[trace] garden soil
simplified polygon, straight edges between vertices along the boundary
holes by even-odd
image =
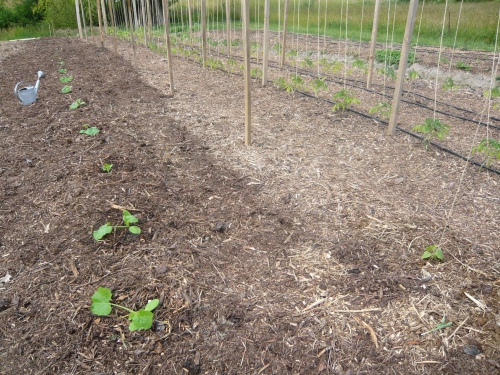
[[[166,57],[138,46],[135,61],[129,44],[119,43],[117,56],[108,40],[105,48],[72,37],[0,43],[0,356],[0,374],[496,374],[500,374],[500,260],[498,175],[479,169],[399,132],[391,138],[373,121],[350,112],[338,113],[317,100],[253,82],[253,145],[244,146],[243,83],[241,76],[203,68],[197,63],[177,56],[173,59],[175,94],[169,95]],[[90,312],[91,297],[100,285],[112,290],[114,303],[138,310],[153,298],[161,299],[151,329],[130,332],[125,310],[115,309],[104,318]],[[34,82],[38,69],[45,72],[35,104],[22,106],[12,91],[18,80]],[[138,218],[139,236],[122,227],[97,242],[91,233],[105,223],[121,225],[124,208]],[[444,262],[420,260],[425,247],[435,244],[443,248]],[[60,76],[72,75],[72,93],[63,94]],[[80,132],[93,125],[101,131],[93,137]],[[68,106],[79,98],[86,103],[73,111]],[[105,163],[114,165],[108,174],[101,169]]]

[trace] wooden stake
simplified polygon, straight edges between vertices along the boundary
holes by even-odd
[[[78,0],[75,0],[75,6],[76,10],[77,22],[79,33],[80,38],[83,39],[83,34],[81,22],[80,8],[79,5]]]
[[[136,54],[136,50],[134,34],[134,28],[132,19],[131,0],[128,0],[128,11],[130,23],[130,26],[131,40],[134,56],[134,63],[137,63]]]
[[[118,55],[117,50],[117,43],[116,26],[114,17],[113,6],[111,3],[112,2],[108,0],[108,5],[111,21],[113,29],[114,36],[113,40],[114,48],[114,53],[116,57]]]
[[[281,62],[281,66],[283,66],[285,62],[285,52],[287,28],[288,16],[289,0],[285,0],[284,17],[283,32],[282,51]]]
[[[188,4],[188,14],[189,26],[189,30],[190,44],[192,47],[192,14],[191,9],[190,0],[187,0]]]
[[[122,0],[122,4],[123,10],[125,21],[125,25],[126,29],[131,29],[131,26],[129,26],[129,22],[127,10],[125,4],[125,0]]]
[[[172,65],[172,61],[170,41],[169,28],[169,17],[168,0],[162,0],[163,7],[163,11],[165,30],[165,34],[167,53],[167,59],[168,63],[169,75],[170,91],[173,96],[174,92],[173,73]]]
[[[226,0],[226,14],[227,34],[227,41],[228,51],[228,55],[231,56],[231,18],[230,10],[231,12],[230,1],[232,0]]]
[[[147,48],[148,45],[148,38],[146,29],[147,27],[146,15],[146,11],[145,0],[141,0],[141,6],[142,20],[144,35],[144,43]]]
[[[137,8],[136,0],[133,0],[132,2],[134,17],[134,21],[135,29],[138,29],[139,27],[139,20]]]
[[[94,43],[95,42],[94,37],[93,21],[92,16],[91,5],[90,0],[88,0],[89,15],[89,19],[91,31],[92,43]]]
[[[88,33],[86,27],[86,19],[84,11],[84,0],[81,0],[80,3],[80,9],[82,17],[83,29],[85,37],[86,42],[88,42]]]
[[[380,6],[381,0],[376,0],[375,4],[373,26],[371,40],[371,45],[369,55],[369,64],[367,80],[367,88],[369,89],[371,88],[373,73],[376,44],[378,28],[379,16]]]
[[[105,0],[101,0],[102,15],[102,19],[104,27],[104,32],[107,32],[108,25],[107,22],[106,9],[105,4]]]
[[[263,57],[262,80],[262,86],[266,86],[268,77],[268,63],[269,41],[269,20],[270,4],[270,0],[265,0],[264,19],[264,34]]]
[[[148,38],[151,39],[152,37],[152,11],[150,3],[150,0],[146,0],[146,4],[147,20]]]
[[[391,113],[389,123],[386,132],[387,135],[393,135],[395,131],[400,103],[407,64],[413,31],[415,21],[418,7],[418,0],[411,0],[410,2],[405,32],[402,48],[398,71],[398,74],[394,91],[394,95],[391,108]]]
[[[201,0],[201,8],[202,28],[202,59],[203,67],[207,66],[206,65],[207,57],[207,47],[206,26],[206,0]]]
[[[243,33],[244,72],[244,79],[245,123],[245,146],[251,146],[251,84],[250,67],[251,63],[250,58],[250,46],[249,15],[250,13],[249,0],[242,0],[242,11]]]
[[[98,16],[99,29],[100,35],[101,48],[104,48],[104,43],[102,26],[102,22],[101,7],[100,8],[99,0],[96,0],[97,4]]]

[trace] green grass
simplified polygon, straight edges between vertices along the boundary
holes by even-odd
[[[339,39],[346,39],[346,29],[345,18],[347,0],[290,0],[288,30],[292,33],[296,32],[317,35],[319,29],[319,34]],[[462,11],[456,46],[462,49],[470,49],[493,50],[494,46],[499,2],[498,1],[464,3]],[[424,3],[420,0],[412,43],[417,43],[417,34],[420,26],[419,45],[439,45],[445,4],[441,3]],[[375,0],[366,0],[363,9],[363,0],[349,0],[347,32],[347,38],[357,42],[360,38],[364,41],[370,41]],[[392,21],[395,9],[394,42],[402,43],[409,3],[383,0],[381,5],[378,34],[378,42],[385,42],[387,38],[387,30],[388,10],[390,20],[388,42],[392,39]],[[41,25],[22,28],[18,27],[0,30],[0,40],[14,39],[45,36],[49,36],[49,28],[45,25]],[[225,29],[225,3],[218,0],[207,0],[207,24],[210,29]],[[449,23],[447,14],[443,42],[444,46],[453,46],[460,6],[460,2],[449,2],[447,12],[451,17]],[[183,33],[187,31],[188,23],[187,0],[182,0],[171,7],[171,32],[180,31],[184,23]],[[271,0],[270,28],[277,32],[279,24],[283,28],[283,18],[284,0]],[[264,0],[251,3],[250,16],[252,30],[263,29],[264,11]],[[241,0],[234,0],[231,4],[232,27],[240,29]],[[193,24],[199,27],[199,11],[200,0],[191,0]],[[421,27],[420,22],[423,7],[423,14]],[[281,9],[281,18],[277,10]],[[183,20],[181,21],[181,7]]]
[[[342,10],[342,0],[298,0],[294,1],[290,0],[289,7],[288,31],[318,35],[318,25],[321,36],[325,33],[325,21],[326,23],[326,35],[335,38],[346,39],[345,30],[346,0]],[[493,50],[494,47],[499,1],[464,3],[461,16],[456,48],[471,49]],[[422,2],[420,0],[412,43],[417,42],[417,34],[420,25],[419,45],[439,45],[445,4],[441,3],[425,3],[421,27],[420,20],[422,9]],[[347,32],[347,37],[352,40],[370,41],[375,0],[366,0],[363,10],[363,0],[349,0]],[[392,38],[392,20],[396,8],[396,17],[394,27],[394,42],[402,43],[409,4],[390,2],[390,8],[388,0],[383,0],[381,5],[378,34],[378,42],[385,42],[387,37],[387,27],[388,11],[390,10],[389,43]],[[449,2],[448,11],[451,17],[450,22],[446,19],[443,42],[444,46],[453,46],[460,6],[460,2]],[[207,9],[208,27],[224,29],[225,9],[218,0],[207,0]],[[264,1],[251,3],[250,16],[253,29],[263,29],[264,11]],[[283,14],[284,0],[275,0],[271,0],[270,28],[277,32],[279,22],[283,28],[283,16],[279,17],[278,1]],[[180,2],[172,7],[171,14],[174,23],[180,23],[181,6],[185,24],[187,24],[187,0],[180,0]],[[235,0],[232,4],[233,27],[239,27],[241,0]],[[195,10],[199,9],[198,2],[193,0],[191,4]],[[198,20],[199,14],[194,10],[192,20]]]
[[[51,35],[48,25],[44,24],[37,24],[39,25],[24,26],[26,27],[16,26],[5,29],[0,29],[0,41],[12,40],[30,38],[43,37],[47,37]],[[77,35],[78,31],[76,30],[56,30],[56,35],[63,36],[72,36]],[[52,31],[52,35],[54,34]]]

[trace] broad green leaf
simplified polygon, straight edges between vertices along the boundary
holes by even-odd
[[[72,109],[76,109],[78,108],[80,104],[79,103],[75,101],[75,102],[72,103],[69,108]]]
[[[111,300],[112,292],[107,288],[99,287],[91,298],[92,302],[91,309],[92,313],[99,316],[104,316],[109,315],[112,309],[109,301]]]
[[[62,88],[62,93],[70,93],[72,90],[72,86],[69,86],[67,85]]]
[[[130,226],[129,229],[130,232],[134,234],[139,234],[141,233],[141,229],[139,227],[135,226]]]
[[[93,237],[96,241],[100,240],[106,235],[112,232],[113,228],[114,227],[109,224],[111,223],[105,223],[107,224],[103,225],[97,230],[93,232]]]
[[[123,222],[124,222],[126,226],[128,226],[132,223],[134,223],[138,222],[138,219],[134,216],[127,210],[124,210],[123,213]]]
[[[431,257],[432,256],[432,252],[431,254],[430,252],[426,250],[423,254],[422,257],[422,259],[427,259]]]
[[[67,72],[67,70],[63,68],[60,68],[59,71],[59,73],[63,74]]]
[[[439,260],[443,260],[443,252],[441,248],[437,248],[437,249],[434,254],[436,258],[441,259]]]
[[[92,136],[97,134],[101,131],[96,127],[91,127],[89,128],[80,130],[80,133],[87,134],[85,135],[90,135]]]
[[[132,331],[144,329],[145,330],[151,328],[154,316],[152,312],[141,309],[139,311],[132,313],[129,316],[130,321],[131,319],[131,323],[129,326],[129,330]]]
[[[159,299],[155,299],[150,301],[149,301],[147,305],[145,306],[144,310],[148,311],[152,311],[153,310],[157,307],[159,303]]]

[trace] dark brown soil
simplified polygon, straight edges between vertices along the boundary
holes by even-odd
[[[0,374],[500,374],[500,284],[498,224],[498,177],[470,169],[462,176],[462,163],[449,156],[430,150],[402,135],[386,140],[369,121],[350,114],[335,114],[307,99],[255,86],[257,108],[255,115],[256,144],[246,152],[237,132],[242,133],[242,94],[234,92],[241,78],[218,72],[211,74],[193,62],[175,58],[176,95],[172,98],[157,88],[167,88],[164,57],[140,48],[138,65],[130,65],[131,51],[121,44],[119,58],[108,50],[70,38],[50,38],[2,45],[0,73],[0,276],[11,275],[9,282],[0,283]],[[99,285],[112,289],[115,302],[137,310],[151,299],[160,298],[152,330],[131,332],[121,311],[115,311],[108,317],[97,317],[90,312],[90,298]],[[18,80],[32,80],[38,69],[46,72],[36,104],[22,106],[11,91]],[[107,222],[119,225],[124,208],[139,218],[140,236],[120,229],[97,243],[91,232]],[[419,262],[423,249],[446,230],[444,264]],[[73,78],[71,94],[62,94],[59,69],[62,61]],[[101,130],[96,137],[78,133],[86,123]],[[444,314],[453,326],[422,335],[439,324]],[[68,106],[80,97],[87,105],[72,111]],[[293,129],[313,123],[318,132]],[[104,162],[114,164],[110,174],[100,170]],[[460,188],[459,199],[454,202],[455,188]],[[147,86],[145,76],[158,87]]]

